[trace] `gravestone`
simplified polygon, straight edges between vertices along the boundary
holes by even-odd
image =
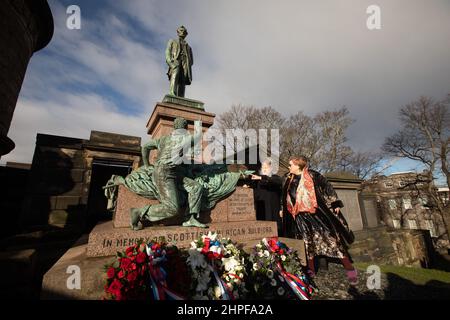
[[[324,174],[335,190],[339,198],[344,204],[342,212],[350,227],[354,231],[358,231],[363,229],[364,227],[362,212],[359,200],[359,190],[363,180],[362,180],[350,173],[346,172],[333,172]]]

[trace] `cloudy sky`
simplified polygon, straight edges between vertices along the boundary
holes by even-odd
[[[396,132],[398,108],[423,94],[440,100],[450,93],[450,2],[446,0],[421,1],[401,0],[353,0],[315,1],[285,0],[281,1],[259,0],[158,0],[118,0],[104,1],[48,0],[56,23],[54,37],[48,46],[34,55],[30,62],[8,136],[16,142],[15,150],[1,159],[1,163],[8,161],[31,162],[36,134],[43,133],[88,139],[91,129],[146,137],[145,126],[156,102],[161,100],[168,90],[164,52],[167,40],[176,36],[176,28],[182,24],[188,28],[187,40],[194,51],[193,84],[186,89],[186,97],[204,101],[207,111],[219,114],[234,104],[271,106],[287,116],[301,110],[310,115],[346,105],[355,121],[349,131],[349,144],[357,150],[378,149],[386,136]],[[67,6],[77,4],[81,10],[81,30],[71,30],[66,27]],[[374,4],[381,8],[381,30],[367,29],[367,7]],[[412,163],[398,163],[393,170],[410,170]]]

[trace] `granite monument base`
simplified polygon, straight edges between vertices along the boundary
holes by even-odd
[[[229,222],[213,223],[209,225],[209,228],[185,227],[181,226],[152,226],[138,231],[134,231],[129,228],[114,228],[112,221],[99,224],[93,229],[89,235],[89,242],[87,250],[87,255],[91,257],[102,256],[115,255],[117,251],[122,251],[140,241],[147,243],[153,240],[160,241],[164,240],[168,243],[172,243],[181,248],[185,248],[189,247],[191,242],[197,239],[208,232],[216,232],[221,237],[230,238],[234,241],[244,243],[250,240],[259,240],[265,237],[272,237],[277,236],[277,227],[276,222],[268,221],[243,221],[239,222]]]

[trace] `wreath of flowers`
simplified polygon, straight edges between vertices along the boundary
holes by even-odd
[[[153,242],[146,245],[146,252],[149,258],[149,278],[151,285],[154,300],[164,300],[168,299],[173,300],[183,300],[188,296],[190,279],[186,262],[181,252],[176,246],[163,243]]]
[[[253,248],[249,258],[251,269],[250,275],[252,284],[252,292],[257,298],[268,299],[294,299],[309,300],[316,289],[314,285],[306,274],[296,251],[291,249],[285,244],[281,242],[276,238],[265,239],[265,238]]]
[[[188,251],[188,255],[187,262],[191,269],[192,285],[192,298],[199,300],[231,300],[244,298],[248,292],[245,286],[245,278],[247,274],[245,268],[245,260],[243,251],[238,248],[229,238],[223,238],[219,239],[217,233],[209,233],[191,243],[191,247]]]

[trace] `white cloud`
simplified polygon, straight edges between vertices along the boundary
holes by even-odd
[[[30,100],[22,99],[17,107],[9,135],[16,144],[15,151],[1,158],[2,164],[10,161],[31,163],[37,133],[65,136],[85,139],[89,139],[90,131],[93,130],[138,136],[145,140],[148,139],[145,126],[145,115],[133,116],[126,116],[118,112],[116,107],[109,101],[97,95],[68,95],[63,97],[64,103],[60,100],[53,102]]]
[[[386,135],[395,131],[398,124],[396,116],[398,108],[422,95],[428,95],[438,99],[450,92],[450,3],[443,0],[428,2],[400,0],[396,1],[378,0],[382,16],[382,30],[370,31],[366,28],[366,8],[374,2],[370,0],[336,1],[265,0],[175,1],[112,1],[91,20],[89,16],[89,4],[80,6],[85,17],[80,31],[68,30],[65,26],[65,8],[57,2],[50,3],[55,17],[55,34],[51,44],[31,60],[10,132],[17,145],[10,158],[29,147],[22,144],[32,132],[27,133],[25,124],[20,130],[16,127],[30,118],[33,112],[42,115],[49,113],[48,117],[36,117],[35,132],[42,132],[49,127],[55,134],[87,137],[89,131],[108,127],[107,119],[130,121],[140,128],[144,126],[156,101],[161,100],[168,88],[164,58],[164,48],[168,38],[176,36],[176,28],[182,23],[189,30],[188,41],[194,50],[193,84],[186,89],[188,97],[204,101],[208,112],[221,113],[235,103],[262,106],[272,106],[284,114],[289,115],[301,110],[309,114],[346,105],[357,122],[350,129],[350,143],[358,148],[378,148]],[[64,121],[70,121],[69,113],[76,114],[83,102],[96,104],[96,122],[88,115],[76,117],[78,124],[65,125]],[[141,132],[127,124],[122,133]],[[125,102],[114,100],[115,95],[121,96]],[[78,96],[78,103],[68,100]],[[105,87],[115,93],[110,96]],[[73,110],[63,110],[68,104]],[[52,122],[59,117],[58,125]],[[108,117],[100,117],[103,111]]]

